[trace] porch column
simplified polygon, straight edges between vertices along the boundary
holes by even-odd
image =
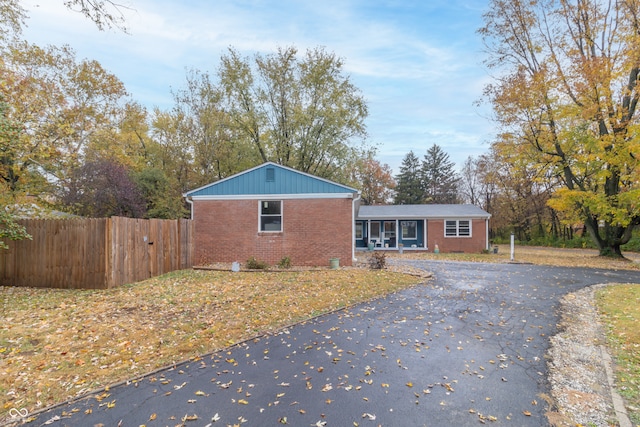
[[[423,219],[423,229],[424,245],[424,249],[427,250],[428,250],[428,240],[427,242],[428,235],[427,231],[428,225],[428,221],[425,217],[425,219]]]
[[[489,241],[489,218],[485,219],[485,240],[486,240],[485,244],[485,248],[488,250],[490,250]]]

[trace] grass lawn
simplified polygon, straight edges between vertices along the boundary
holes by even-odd
[[[516,246],[514,252],[514,262],[528,263],[542,265],[613,269],[627,269],[640,270],[640,253],[622,253],[626,258],[621,260],[599,257],[597,250],[585,249],[569,249],[523,246]],[[421,259],[430,259],[475,262],[502,263],[510,262],[510,245],[498,245],[498,254],[462,253],[417,253],[405,252],[402,257]]]
[[[64,290],[0,287],[3,326],[0,333],[0,422],[7,418],[12,408],[33,411],[67,399],[189,358],[215,351],[259,334],[274,330],[313,316],[386,294],[415,284],[426,279],[384,270],[343,269],[337,270],[241,273],[185,270],[110,290]]]
[[[609,346],[616,361],[616,388],[625,400],[629,415],[634,425],[640,425],[640,328],[639,324],[640,316],[640,285],[619,285],[605,288],[599,291],[596,296],[598,308],[607,327]]]

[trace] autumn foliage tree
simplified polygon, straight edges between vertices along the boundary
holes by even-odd
[[[74,170],[63,189],[60,198],[72,213],[87,217],[100,217],[121,216],[139,218],[144,216],[146,208],[142,192],[136,183],[130,170],[123,165],[111,159],[103,159],[92,162],[88,162]]]
[[[488,12],[484,15],[485,25],[480,31],[490,55],[487,64],[496,71],[496,81],[486,88],[486,97],[492,104],[502,131],[496,140],[495,147],[539,170],[535,175],[546,180],[553,179],[562,185],[549,202],[568,222],[579,221],[583,223],[602,255],[621,256],[620,246],[629,241],[633,230],[640,222],[640,183],[639,177],[640,142],[638,113],[640,56],[640,3],[636,0],[492,0]]]
[[[0,94],[10,106],[8,116],[23,126],[18,143],[8,154],[5,163],[10,163],[13,171],[10,184],[13,192],[28,192],[38,194],[49,191],[52,181],[65,179],[71,171],[81,165],[87,153],[109,130],[115,128],[126,92],[122,83],[95,61],[77,61],[73,50],[68,47],[59,48],[51,46],[44,48],[24,42],[14,42],[3,51],[3,60],[0,64],[0,77],[4,83],[0,86]]]
[[[391,202],[394,194],[394,189],[396,185],[391,169],[388,164],[382,164],[374,158],[372,153],[357,162],[356,166],[353,170],[353,177],[352,175],[353,186],[361,191],[361,199],[365,205],[387,204]]]
[[[255,56],[252,60],[242,57],[234,48],[221,58],[221,66],[218,73],[219,85],[222,95],[221,106],[230,116],[234,131],[239,132],[244,141],[249,142],[262,162],[271,161],[322,177],[341,182],[348,181],[348,171],[363,151],[360,145],[366,137],[366,127],[364,121],[368,114],[367,106],[360,92],[343,70],[343,60],[320,47],[308,50],[301,56],[295,47],[278,48],[276,53]]]

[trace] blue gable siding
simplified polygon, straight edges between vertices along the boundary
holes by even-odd
[[[257,167],[186,193],[185,196],[197,197],[202,196],[222,196],[255,195],[307,194],[353,193],[357,190],[320,178],[272,163],[266,163]]]

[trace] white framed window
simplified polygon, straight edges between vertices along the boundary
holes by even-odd
[[[357,221],[355,225],[355,238],[358,239],[363,239],[363,222],[361,221]]]
[[[471,220],[445,220],[445,237],[471,237]]]
[[[266,232],[282,232],[282,200],[269,200],[267,201],[260,201],[259,231]]]
[[[402,240],[413,240],[417,239],[417,221],[401,221]]]

